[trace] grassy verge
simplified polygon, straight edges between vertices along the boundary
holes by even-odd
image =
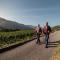
[[[52,58],[52,60],[60,60],[60,44],[57,48],[56,52]]]
[[[4,43],[1,47],[0,45],[0,49],[9,47],[15,45],[23,43],[29,41],[33,40],[32,39],[30,40],[23,40],[15,42],[16,43],[6,44],[4,46]]]

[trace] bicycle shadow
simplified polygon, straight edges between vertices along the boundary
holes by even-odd
[[[57,47],[60,43],[60,39],[59,41],[49,42],[48,47]]]

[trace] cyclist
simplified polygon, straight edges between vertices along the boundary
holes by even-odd
[[[43,33],[45,34],[45,40],[46,48],[48,48],[48,44],[49,36],[51,31],[51,27],[47,24],[49,23],[47,21],[46,24],[43,29]]]

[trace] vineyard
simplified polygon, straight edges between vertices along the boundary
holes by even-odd
[[[2,47],[13,43],[20,42],[18,43],[26,41],[32,38],[34,33],[33,32],[32,30],[19,30],[21,31],[17,31],[7,32],[0,32],[0,47]]]

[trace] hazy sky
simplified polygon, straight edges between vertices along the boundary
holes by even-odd
[[[58,24],[59,26],[60,22],[60,0],[0,0],[0,17],[6,18],[6,19],[19,22],[20,23],[22,23],[28,25],[35,25],[39,24],[44,25],[47,20],[51,26],[57,25]]]

